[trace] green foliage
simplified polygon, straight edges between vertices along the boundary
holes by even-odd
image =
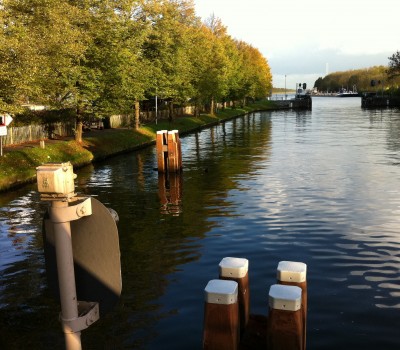
[[[215,18],[204,24],[195,16],[193,0],[45,0],[3,0],[0,15],[0,111],[13,113],[21,112],[23,104],[31,103],[44,105],[52,110],[75,109],[78,119],[86,113],[96,116],[104,116],[113,113],[131,113],[136,102],[156,95],[184,105],[190,98],[198,104],[208,104],[229,99],[262,96],[271,84],[271,77],[267,61],[254,49],[244,43],[239,45],[229,35],[219,19]]]
[[[395,53],[390,57],[389,58],[389,66],[387,72],[388,75],[390,79],[392,79],[400,76],[400,51],[398,51]]]
[[[93,155],[88,151],[73,141],[67,142],[63,141],[56,143],[46,145],[45,150],[38,147],[17,148],[12,151],[7,151],[0,159],[0,189],[3,190],[19,184],[34,180],[36,176],[36,167],[44,163],[53,162],[63,162],[70,161],[76,166],[89,163],[93,159]]]
[[[387,69],[383,66],[375,66],[369,68],[339,72],[331,73],[323,78],[321,77],[317,79],[314,85],[320,92],[337,92],[344,88],[348,90],[353,90],[354,85],[359,92],[366,91],[372,91],[398,87],[400,82],[400,78],[389,78],[387,74]],[[372,79],[380,83],[373,87],[371,85]]]
[[[260,110],[273,109],[275,105],[270,101],[263,100],[242,108],[232,109],[227,108],[214,115],[202,115],[198,117],[185,117],[176,119],[172,122],[162,121],[156,124],[152,123],[135,130],[129,129],[110,129],[102,131],[93,131],[85,135],[84,140],[82,144],[73,141],[61,140],[45,141],[46,145],[45,149],[41,149],[38,143],[29,145],[28,147],[20,146],[5,149],[3,157],[0,157],[0,192],[16,185],[34,181],[36,176],[36,167],[46,162],[63,162],[70,161],[75,167],[88,164],[94,160],[99,160],[114,154],[128,151],[151,144],[155,141],[157,131],[177,129],[181,135],[188,132],[211,125],[230,118],[254,111]]]
[[[75,120],[76,114],[74,109],[55,109],[53,110],[44,110],[38,111],[26,110],[16,115],[13,121],[13,126],[19,126],[35,124],[44,124],[60,122],[65,122],[69,121],[72,122]]]

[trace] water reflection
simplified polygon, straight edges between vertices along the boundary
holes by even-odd
[[[179,173],[165,173],[158,173],[158,182],[159,194],[161,205],[161,213],[164,214],[179,215],[182,211],[181,200],[182,196],[183,180],[183,175]]]
[[[207,282],[218,275],[217,264],[223,256],[240,256],[249,258],[252,312],[265,314],[267,286],[275,282],[276,263],[281,260],[305,261],[309,268],[309,307],[308,340],[310,349],[334,349],[345,344],[353,349],[397,349],[399,345],[396,328],[400,298],[399,250],[400,206],[398,151],[400,112],[388,110],[378,113],[362,110],[356,100],[313,99],[313,111],[291,111],[256,113],[181,138],[184,170],[180,177],[166,179],[157,175],[155,148],[120,156],[78,171],[78,192],[96,196],[100,201],[118,212],[123,286],[121,301],[115,310],[83,333],[84,348],[201,349],[203,289]],[[0,212],[1,296],[0,320],[4,326],[0,331],[1,345],[18,348],[54,349],[62,336],[56,320],[60,307],[47,297],[40,229],[42,212],[34,191],[28,190],[2,202],[3,208]],[[29,278],[30,289],[25,288]]]

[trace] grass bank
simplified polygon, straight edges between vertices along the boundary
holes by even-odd
[[[143,125],[137,130],[127,129],[111,129],[100,131],[94,130],[84,134],[82,145],[77,143],[73,140],[45,140],[45,149],[39,148],[39,142],[20,145],[5,148],[3,154],[0,158],[0,191],[5,191],[36,180],[36,167],[49,162],[71,162],[75,168],[103,159],[116,154],[141,148],[149,145],[155,142],[156,134],[158,130],[178,130],[181,135],[251,112],[263,110],[272,110],[277,108],[273,101],[262,101],[242,108],[230,109],[218,112],[215,116],[203,115],[196,117],[189,116],[177,118],[171,122],[164,120],[154,123]]]

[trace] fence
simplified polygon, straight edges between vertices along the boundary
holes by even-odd
[[[7,131],[7,135],[3,137],[3,145],[10,145],[41,140],[42,139],[54,138],[68,136],[74,136],[75,123],[54,123],[53,124],[39,125],[34,125],[15,127],[9,126]]]
[[[19,144],[27,142],[37,141],[44,139],[74,136],[75,134],[75,123],[52,123],[54,124],[38,125],[33,125],[17,127],[8,127],[7,136],[3,136],[3,146]],[[130,115],[114,115],[110,117],[110,127],[113,128],[130,127],[134,126],[133,113]],[[140,122],[143,123],[151,122],[156,120],[156,114],[155,110],[150,110],[146,111],[140,111]],[[174,115],[178,117],[186,115],[193,115],[195,110],[194,106],[178,107],[174,109]],[[157,119],[160,120],[169,118],[169,109],[159,109],[157,112]]]
[[[110,118],[110,127],[112,128],[129,127],[134,125],[134,118],[133,113],[128,115],[112,115]],[[150,110],[140,111],[140,123],[154,122],[156,119],[156,113],[154,109]],[[174,116],[181,117],[185,115],[193,115],[195,110],[195,106],[188,106],[184,107],[174,108]],[[157,112],[157,120],[169,119],[169,109],[159,109]]]

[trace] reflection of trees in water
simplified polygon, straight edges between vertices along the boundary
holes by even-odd
[[[34,192],[26,192],[31,186],[25,188],[25,194],[8,202],[0,213],[0,238],[1,242],[0,293],[0,344],[2,349],[51,349],[45,344],[52,344],[52,348],[59,348],[63,346],[63,337],[53,339],[55,331],[60,332],[60,327],[57,321],[58,307],[49,297],[47,292],[44,265],[44,256],[42,247],[41,224],[41,214],[44,209],[38,195]],[[17,190],[18,195],[22,195],[22,190]]]
[[[227,192],[240,186],[238,178],[249,176],[258,169],[258,161],[267,157],[271,134],[271,120],[264,115],[251,114],[183,138],[184,157],[188,163],[179,182],[180,188],[172,194],[179,203],[179,217],[172,209],[169,214],[161,214],[158,183],[158,173],[154,170],[156,158],[152,148],[112,158],[105,163],[95,164],[75,171],[78,175],[76,192],[95,196],[104,204],[116,210],[120,219],[118,226],[120,243],[123,286],[121,300],[115,311],[105,316],[82,333],[83,348],[144,348],[158,333],[156,326],[159,320],[177,312],[177,310],[165,310],[161,299],[177,272],[183,265],[200,260],[202,245],[201,240],[214,224],[211,217],[227,215],[225,208],[231,204],[226,201]],[[60,307],[49,295],[46,282],[41,232],[41,220],[45,207],[34,190],[28,202],[20,203],[21,211],[3,211],[0,215],[6,218],[10,227],[17,226],[10,219],[20,222],[22,217],[30,218],[24,224],[24,232],[11,230],[9,241],[21,236],[22,241],[14,241],[20,247],[19,260],[11,261],[1,272],[0,318],[1,324],[0,336],[2,348],[41,349],[63,348],[63,337],[58,319]]]
[[[400,152],[399,154],[400,146],[400,117],[398,109],[376,109],[374,110],[368,110],[367,112],[369,116],[370,124],[371,128],[378,130],[381,129],[385,130],[386,134],[387,148],[390,151],[395,152],[388,155],[393,161],[394,165],[400,165]]]
[[[295,111],[296,115],[296,127],[302,127],[306,126],[310,121],[311,123],[311,118],[312,112],[309,110],[297,110]],[[305,129],[298,129],[304,131],[307,129],[303,128]]]
[[[400,165],[400,117],[398,113],[398,112],[395,114],[391,114],[387,123],[387,146],[388,150],[396,152],[390,155],[395,161],[397,165]]]

